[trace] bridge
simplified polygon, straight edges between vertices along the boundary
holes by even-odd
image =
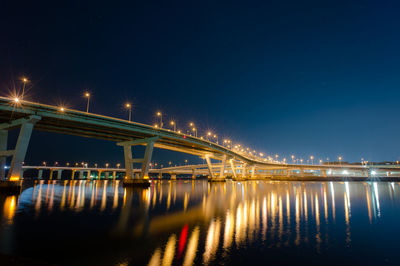
[[[355,175],[367,177],[380,172],[387,176],[400,175],[397,167],[389,166],[343,165],[311,165],[278,163],[253,154],[246,153],[234,147],[227,147],[202,138],[144,124],[106,116],[55,106],[9,98],[0,97],[0,177],[4,184],[20,184],[23,163],[29,144],[33,129],[44,131],[112,141],[122,148],[124,159],[124,185],[149,185],[149,173],[154,172],[149,166],[154,148],[166,149],[198,156],[206,160],[206,165],[171,167],[162,169],[158,172],[174,172],[174,174],[186,172],[202,173],[206,172],[211,182],[222,182],[229,176],[237,180],[256,177],[262,175],[270,175],[291,176],[296,175],[303,176],[309,173],[323,177],[330,175],[347,175],[351,173]],[[11,150],[7,150],[8,130],[20,128],[19,134],[15,148]],[[143,157],[133,158],[132,147],[143,144],[146,148]],[[7,157],[11,157],[11,164],[6,176],[5,166]],[[139,169],[134,169],[134,164],[141,164]],[[220,162],[212,164],[212,159]]]

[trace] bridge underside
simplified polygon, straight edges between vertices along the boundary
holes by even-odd
[[[1,166],[0,177],[3,181],[19,181],[22,170],[22,166],[29,143],[31,134],[33,129],[62,134],[67,134],[113,141],[122,147],[125,160],[125,175],[124,184],[129,185],[149,185],[148,176],[153,170],[149,166],[154,148],[166,149],[199,156],[205,159],[208,164],[199,166],[178,168],[166,168],[158,171],[173,175],[190,172],[194,177],[199,174],[208,175],[210,181],[223,181],[229,177],[238,180],[253,178],[273,176],[319,176],[323,177],[335,175],[343,175],[368,176],[378,170],[392,176],[397,169],[386,167],[374,168],[356,165],[294,165],[274,163],[258,158],[254,158],[239,152],[199,138],[164,129],[157,128],[147,125],[109,117],[82,112],[74,110],[60,111],[57,107],[23,101],[23,105],[14,105],[10,99],[0,97],[0,162]],[[20,132],[15,148],[7,151],[8,130],[19,128]],[[138,145],[146,145],[144,157],[132,158],[132,147]],[[6,177],[4,168],[7,156],[12,158],[10,168]],[[141,164],[140,172],[136,174],[133,166],[136,162]],[[219,160],[217,164],[211,160]]]

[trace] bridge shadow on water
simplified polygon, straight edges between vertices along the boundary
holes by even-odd
[[[120,181],[96,181],[76,180],[64,181],[44,180],[24,183],[21,195],[0,195],[1,216],[0,239],[0,253],[18,262],[41,263],[71,265],[159,265],[226,264],[290,264],[299,263],[332,265],[339,264],[395,265],[400,258],[395,245],[400,234],[396,230],[399,219],[400,201],[400,184],[391,182],[310,182],[255,181],[216,183],[204,181],[152,181],[150,188],[123,188]]]

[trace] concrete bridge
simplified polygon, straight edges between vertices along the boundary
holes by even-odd
[[[388,176],[397,171],[391,167],[376,167],[357,165],[310,165],[284,164],[270,161],[264,158],[244,152],[234,147],[229,148],[210,141],[174,131],[116,118],[48,105],[8,98],[0,97],[0,178],[4,181],[0,184],[20,185],[20,178],[23,167],[23,163],[33,129],[63,134],[114,141],[116,145],[121,146],[124,154],[125,172],[124,185],[149,185],[150,164],[154,147],[176,151],[199,156],[206,160],[207,164],[199,166],[183,166],[175,168],[171,167],[163,169],[163,171],[198,171],[207,173],[210,181],[224,181],[227,176],[231,176],[236,179],[254,177],[262,173],[274,175],[306,175],[311,172],[323,177],[333,174],[345,174],[356,173],[361,176],[368,176],[377,171],[384,171]],[[20,131],[15,149],[7,150],[8,130],[20,127]],[[146,146],[143,157],[133,159],[132,152],[132,146],[141,145]],[[7,157],[11,157],[11,164],[6,177],[4,168]],[[141,164],[140,170],[134,169],[134,164]],[[216,165],[212,160],[219,161]]]

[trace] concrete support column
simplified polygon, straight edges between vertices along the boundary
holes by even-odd
[[[226,155],[224,155],[221,163],[222,165],[221,164],[220,174],[219,178],[223,179],[225,175],[224,176],[225,169],[226,159]]]
[[[83,170],[80,170],[79,173],[79,179],[83,179],[84,178],[83,174]]]
[[[304,174],[304,171],[301,167],[300,172],[300,176],[302,176],[303,178]]]
[[[51,181],[53,178],[53,174],[54,170],[52,169],[50,169],[50,173],[49,178]]]
[[[57,179],[60,180],[61,180],[62,176],[62,171],[64,171],[60,169],[60,170],[57,171]]]
[[[22,124],[21,127],[14,152],[11,162],[10,167],[8,174],[8,180],[12,181],[19,180],[20,175],[22,167],[22,162],[24,161],[33,129],[34,125],[41,117],[37,117]]]
[[[160,170],[158,177],[159,180],[163,179],[162,178],[162,172]]]
[[[43,177],[43,171],[44,170],[40,169],[38,171],[38,179],[42,179]]]
[[[140,178],[143,179],[149,179],[148,173],[149,171],[149,165],[151,161],[153,149],[154,149],[154,141],[151,141],[147,143],[143,161],[142,166]]]
[[[254,178],[255,176],[255,166],[252,166],[251,171],[252,171],[251,176],[251,178]]]
[[[323,177],[327,177],[326,170],[322,169],[320,171],[320,176]]]
[[[123,147],[124,151],[124,157],[126,173],[126,178],[129,179],[133,179],[133,172],[132,155],[132,146],[128,145],[124,145]]]
[[[196,170],[194,167],[192,170],[192,179],[196,179]]]
[[[291,175],[290,169],[286,169],[286,176],[289,177],[290,177],[290,173]]]
[[[113,180],[116,180],[116,171],[113,171],[112,174]]]
[[[102,179],[101,178],[102,171],[98,170],[98,180]]]
[[[246,166],[248,166],[244,163],[242,166],[242,177],[245,178],[246,176]]]
[[[212,179],[214,177],[213,174],[212,166],[210,158],[207,154],[205,157],[207,163],[209,174],[209,179]]]
[[[74,180],[76,170],[73,169],[71,175],[71,180]]]
[[[171,180],[176,180],[176,174],[171,174]]]
[[[105,179],[108,180],[109,178],[109,173],[107,170],[105,173]]]
[[[235,167],[233,161],[233,159],[228,160],[230,161],[230,164],[232,171],[234,179],[235,177],[236,179],[237,175]]]
[[[87,173],[87,180],[90,180],[91,178],[91,170],[88,170]]]
[[[8,135],[8,130],[0,130],[0,151],[7,151]],[[6,156],[0,156],[0,180],[5,180],[6,176],[5,177],[6,172],[5,168],[6,164]]]

